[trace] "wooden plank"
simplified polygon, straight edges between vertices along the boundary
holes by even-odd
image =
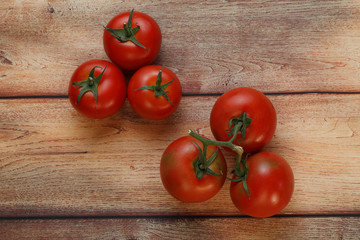
[[[163,32],[163,43],[160,55],[155,64],[167,66],[174,71],[182,82],[184,93],[188,94],[209,93],[221,93],[234,87],[243,86],[253,87],[265,92],[360,92],[359,62],[360,58],[360,2],[356,0],[330,1],[299,0],[295,1],[181,1],[123,1],[119,2],[99,1],[15,1],[7,0],[0,5],[0,96],[67,95],[67,85],[74,69],[83,62],[95,58],[107,59],[102,44],[102,27],[114,16],[120,12],[132,9],[145,12],[155,18]]]
[[[170,142],[186,134],[190,128],[212,138],[209,126],[209,113],[217,97],[204,96],[202,97],[184,97],[178,110],[170,118],[159,121],[149,121],[142,119],[134,114],[127,102],[122,110],[116,116],[103,120],[92,120],[79,116],[66,99],[0,99],[0,216],[90,216],[98,215],[107,216],[130,215],[236,215],[240,214],[231,202],[229,195],[229,183],[212,199],[205,203],[187,204],[179,202],[167,194],[160,181],[159,165],[162,152]],[[275,95],[269,96],[278,112],[278,126],[274,139],[266,149],[282,155],[288,160],[293,169],[295,177],[295,190],[292,201],[281,214],[315,214],[360,213],[360,177],[360,139],[359,135],[360,123],[360,94],[304,94],[302,95]],[[230,169],[234,163],[227,152],[228,165]]]
[[[359,217],[334,217],[298,218],[272,218],[264,219],[242,218],[137,218],[124,219],[120,218],[111,219],[60,219],[0,220],[0,238],[9,240],[14,239],[106,239],[240,239],[341,239],[358,239],[360,232],[360,221]]]

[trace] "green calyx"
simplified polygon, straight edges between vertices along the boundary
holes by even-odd
[[[195,169],[195,173],[197,178],[200,179],[206,174],[209,174],[215,176],[222,176],[222,174],[218,174],[213,171],[210,167],[210,166],[216,158],[218,153],[218,148],[216,151],[209,159],[206,159],[206,149],[208,149],[204,147],[204,151],[196,142],[194,142],[196,145],[200,153],[199,155],[193,163],[194,169]]]
[[[243,151],[242,147],[232,144],[233,139],[230,140],[226,142],[224,141],[216,141],[205,138],[199,135],[193,131],[189,130],[188,134],[203,143],[203,148],[202,148],[195,142],[196,145],[199,150],[200,154],[194,162],[194,166],[195,172],[197,178],[200,179],[206,174],[209,174],[215,176],[223,176],[223,173],[220,174],[216,173],[210,169],[210,166],[214,160],[215,160],[218,153],[218,148],[216,151],[207,161],[206,157],[207,147],[211,145],[217,146],[217,147],[221,146],[230,148],[234,151],[241,157],[243,152]]]
[[[236,177],[232,179],[230,178],[226,178],[229,180],[233,182],[242,182],[244,189],[249,199],[250,199],[247,183],[248,172],[249,170],[246,163],[248,157],[248,153],[245,157],[245,158],[242,159],[241,156],[238,156],[235,164],[235,167],[231,172],[232,175],[233,173]]]
[[[81,87],[81,89],[78,95],[77,101],[76,104],[78,104],[81,98],[86,92],[90,91],[94,94],[95,102],[95,107],[96,109],[97,97],[97,93],[98,85],[106,69],[107,65],[106,65],[104,69],[98,77],[95,77],[94,75],[96,67],[97,68],[101,68],[102,70],[102,67],[98,66],[93,67],[89,74],[88,79],[80,82],[75,82],[71,84],[74,86]]]
[[[231,172],[237,176],[233,179],[227,177],[228,180],[235,182],[242,182],[244,188],[246,193],[250,199],[249,191],[247,186],[248,168],[246,164],[247,159],[248,155],[242,160],[243,151],[244,152],[242,147],[235,144],[234,142],[239,132],[242,134],[242,138],[244,138],[246,133],[246,129],[251,123],[252,119],[247,116],[246,111],[239,116],[239,117],[231,119],[229,123],[229,132],[228,136],[232,137],[227,141],[217,141],[208,139],[203,137],[189,129],[189,135],[195,138],[204,144],[202,149],[196,144],[200,152],[199,156],[194,163],[196,177],[200,179],[205,173],[210,174],[216,176],[223,176],[218,174],[213,174],[207,170],[212,162],[216,158],[217,152],[212,155],[209,160],[206,160],[206,152],[207,146],[213,145],[219,147],[227,147],[234,151],[237,155],[235,167]]]
[[[150,85],[144,86],[135,90],[135,91],[148,89],[153,90],[156,97],[164,96],[168,102],[172,105],[173,105],[168,96],[168,91],[164,90],[173,82],[174,78],[171,81],[164,84],[160,84],[162,83],[162,71],[163,67],[162,67],[159,72],[157,77],[156,84],[154,85]]]
[[[130,41],[146,50],[148,49],[143,45],[135,38],[135,33],[141,28],[137,24],[135,28],[130,27],[132,26],[132,20],[134,9],[130,12],[130,14],[128,19],[128,23],[123,23],[123,28],[121,29],[115,29],[104,27],[110,34],[118,40],[122,42]]]
[[[246,130],[252,121],[252,119],[251,118],[247,116],[246,112],[243,112],[240,116],[236,118],[232,118],[229,122],[229,128],[226,130],[230,132],[228,134],[228,138],[231,136],[236,136],[238,133],[239,132],[241,133],[242,137],[239,141],[244,139],[246,135]],[[236,126],[238,127],[235,127]]]

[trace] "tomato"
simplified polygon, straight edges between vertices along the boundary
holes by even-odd
[[[137,114],[145,118],[153,120],[157,120],[165,118],[171,115],[177,108],[180,102],[182,95],[182,90],[180,82],[176,75],[170,70],[164,67],[153,65],[148,65],[137,70],[129,82],[127,93],[130,105]]]
[[[210,127],[215,138],[220,141],[226,141],[230,139],[229,135],[229,123],[231,119],[236,118],[245,112],[248,117],[252,119],[250,124],[246,129],[245,139],[240,132],[234,142],[234,143],[243,147],[245,152],[250,153],[258,151],[271,141],[276,128],[276,112],[270,100],[262,93],[252,88],[240,87],[241,88],[236,88],[229,91],[220,96],[214,105],[210,117]]]
[[[223,155],[219,149],[216,156],[216,157],[209,167],[212,171],[223,176],[216,176],[208,174],[204,174],[201,179],[196,177],[195,166],[196,161],[200,154],[200,152],[195,142],[196,142],[200,148],[204,147],[200,141],[191,136],[186,136],[178,139],[173,142],[167,147],[162,156],[160,168],[161,177],[163,185],[170,195],[183,202],[200,202],[205,201],[216,195],[223,185],[226,177],[227,169],[226,163]],[[216,152],[217,147],[212,145],[207,148],[206,158],[210,158]]]
[[[104,60],[99,60],[95,59],[86,62],[82,64],[76,69],[71,78],[68,90],[69,99],[74,108],[80,113],[89,118],[106,118],[118,112],[123,105],[126,97],[126,84],[124,76],[120,69],[119,69],[113,64]]]
[[[160,28],[154,19],[144,13],[131,11],[133,12],[124,12],[112,18],[105,28],[103,36],[103,42],[105,51],[110,60],[121,68],[128,70],[135,70],[141,67],[152,63],[156,58],[160,50],[162,38]]]
[[[284,158],[274,153],[268,152],[260,152],[250,156],[247,160],[248,175],[246,181],[249,194],[249,198],[246,192],[242,182],[232,182],[230,186],[230,192],[231,198],[235,206],[242,212],[247,215],[255,217],[268,217],[274,215],[286,207],[290,200],[294,189],[294,176],[291,168]],[[232,178],[236,178],[235,174]]]

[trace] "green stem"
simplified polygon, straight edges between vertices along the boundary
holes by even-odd
[[[130,30],[129,31],[129,26],[125,23],[123,24],[123,28],[125,31],[126,37],[130,37],[132,34]]]
[[[95,83],[95,81],[93,77],[90,77],[88,78],[89,82],[88,83],[91,88]]]
[[[243,153],[243,148],[240,146],[236,145],[231,142],[233,142],[235,138],[233,137],[228,141],[216,141],[205,138],[199,135],[193,131],[191,130],[188,131],[189,135],[190,135],[202,142],[204,146],[208,146],[211,145],[227,147],[231,149],[237,153],[240,159]],[[205,147],[204,149],[206,149]]]
[[[158,74],[155,86],[155,88],[157,91],[161,91],[162,76],[162,72],[163,68],[162,66]]]
[[[234,127],[234,132],[236,133],[240,130],[241,126],[242,125],[236,124]],[[233,143],[237,136],[237,134],[233,134],[232,138],[227,142]]]
[[[234,168],[240,170],[241,168],[241,163],[242,157],[238,155],[236,159],[235,166]]]
[[[206,160],[207,153],[207,149],[208,145],[207,144],[203,144],[203,152],[205,157],[203,159],[203,169],[207,168],[206,167],[206,162],[207,158]]]
[[[206,172],[216,176],[222,176],[220,175],[216,175],[209,167],[210,164],[207,164],[206,155],[206,150],[209,145],[213,145],[219,147],[227,147],[233,150],[237,155],[235,166],[234,170],[231,173],[238,177],[233,178],[233,179],[226,177],[228,179],[235,182],[242,182],[245,191],[250,199],[250,197],[246,181],[248,174],[248,169],[246,165],[247,155],[243,161],[242,156],[244,152],[243,148],[233,143],[235,140],[239,131],[240,131],[244,139],[246,129],[251,122],[251,118],[247,117],[245,112],[238,117],[230,120],[230,128],[233,124],[233,129],[229,128],[230,133],[232,133],[231,139],[227,141],[217,141],[208,139],[203,137],[191,130],[188,131],[189,135],[202,142],[203,146],[203,150],[200,149],[199,145],[195,142],[199,149],[201,158],[196,161],[201,161],[200,166],[196,164],[197,168],[195,168],[196,177],[200,179],[204,174],[202,167],[204,165],[207,167]],[[214,158],[212,157],[208,160],[211,162]],[[217,155],[213,155],[214,157]]]

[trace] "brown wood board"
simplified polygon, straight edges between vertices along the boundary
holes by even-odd
[[[161,156],[166,146],[176,139],[187,134],[188,129],[192,129],[212,139],[208,116],[217,97],[200,97],[184,97],[178,110],[168,119],[160,121],[149,121],[136,116],[128,104],[116,115],[106,120],[89,120],[79,115],[72,107],[67,99],[8,99],[0,101],[2,131],[0,146],[2,153],[0,181],[5,183],[0,189],[0,214],[4,216],[91,215],[204,215],[227,215],[240,214],[232,204],[228,193],[230,184],[228,182],[216,197],[207,202],[198,204],[188,204],[180,203],[167,194],[161,183],[159,169]],[[360,153],[358,129],[360,129],[360,99],[358,95],[318,94],[306,94],[304,95],[291,95],[269,96],[278,112],[278,125],[273,141],[263,150],[277,153],[285,157],[292,167],[295,175],[295,190],[292,201],[283,213],[296,214],[359,213],[359,159]],[[233,156],[225,151],[230,170],[234,164]]]
[[[154,18],[162,28],[163,39],[161,51],[155,64],[166,66],[173,70],[182,82],[184,93],[188,94],[211,93],[221,93],[235,87],[244,86],[252,87],[264,92],[360,92],[359,70],[360,54],[360,3],[356,0],[334,1],[218,1],[123,1],[77,1],[73,3],[66,1],[30,1],[26,2],[4,1],[0,7],[0,24],[1,28],[0,49],[0,96],[22,96],[67,95],[67,86],[72,73],[81,63],[94,58],[107,59],[102,43],[103,27],[114,16],[123,11],[135,10],[145,12]]]
[[[138,218],[92,219],[42,219],[8,220],[0,221],[0,238],[9,240],[26,238],[31,239],[230,239],[331,239],[358,239],[360,232],[360,222],[358,217],[345,217],[341,218],[335,217],[293,217],[289,218],[273,218],[263,219],[241,218]]]

